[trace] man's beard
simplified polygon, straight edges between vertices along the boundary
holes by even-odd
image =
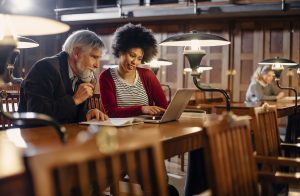
[[[80,64],[82,63],[77,63],[77,67],[79,74],[78,72],[78,76],[83,82],[88,83],[92,82],[91,81],[95,79],[94,69],[93,71],[93,69],[85,68]]]

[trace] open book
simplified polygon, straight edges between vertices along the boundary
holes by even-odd
[[[104,121],[93,120],[82,122],[79,123],[81,124],[96,125],[109,126],[120,127],[125,126],[129,126],[131,125],[143,123],[143,120],[138,118],[109,118],[108,120]]]

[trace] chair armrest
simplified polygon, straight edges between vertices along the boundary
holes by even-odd
[[[192,196],[212,196],[212,193],[211,189],[208,189],[198,194]]]
[[[257,163],[266,164],[278,167],[280,166],[295,167],[299,167],[300,169],[300,158],[293,158],[283,157],[277,156],[279,157],[264,156],[256,155],[254,156]]]
[[[300,173],[298,172],[292,172],[294,173],[288,172],[277,171],[271,172],[273,171],[267,171],[263,170],[265,171],[259,171],[257,172],[258,176],[258,180],[261,182],[269,182],[279,184],[295,184],[300,185]],[[275,168],[276,167],[291,167],[300,168],[300,158],[296,158],[278,157],[262,156],[256,155],[255,158],[257,163],[268,165],[270,165]]]
[[[261,182],[269,182],[277,184],[287,184],[300,185],[300,173],[298,172],[294,173],[280,172],[270,173],[272,172],[257,172],[258,176],[258,181]]]
[[[293,156],[293,154],[300,154],[300,143],[281,143],[280,146],[281,148],[287,156],[291,156],[289,155]]]

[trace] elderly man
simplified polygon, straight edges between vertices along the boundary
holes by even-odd
[[[99,59],[101,58],[104,45],[100,37],[96,34],[88,30],[79,30],[70,35],[65,42],[60,53],[54,56],[45,58],[37,62],[32,68],[21,85],[20,95],[19,112],[34,112],[47,114],[55,118],[61,123],[69,123],[89,120],[95,118],[99,120],[105,120],[109,117],[97,109],[87,110],[87,99],[92,96],[95,87],[92,83],[95,79],[94,74],[94,70],[100,66]]]

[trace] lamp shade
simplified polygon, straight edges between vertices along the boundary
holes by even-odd
[[[151,67],[157,67],[164,66],[168,66],[173,64],[172,62],[165,59],[159,58],[158,59],[154,59],[149,62],[146,62],[145,65],[149,65]]]
[[[262,65],[271,65],[278,64],[290,66],[290,65],[294,65],[298,64],[293,61],[288,59],[287,59],[276,57],[271,59],[266,59],[262,61],[259,63],[257,64]]]
[[[9,26],[13,29],[13,33],[16,35],[21,36],[35,36],[46,35],[57,34],[65,32],[69,30],[70,29],[69,25],[63,23],[55,20],[42,17],[32,16],[18,15],[0,14],[0,32],[2,28],[1,27],[1,23],[8,23],[8,27]]]
[[[300,64],[295,64],[297,65],[292,65],[287,68],[291,69],[299,69],[300,68]]]
[[[189,33],[180,34],[172,36],[166,39],[159,44],[159,45],[166,46],[192,46],[196,44],[196,45],[203,46],[219,46],[226,45],[230,44],[230,42],[224,38],[221,37],[217,35],[205,33],[201,33],[196,31],[193,31]]]
[[[275,58],[267,59],[264,60],[257,64],[262,65],[272,65],[272,69],[274,72],[275,76],[275,80],[279,80],[282,70],[283,72],[284,66],[287,66],[296,65],[296,63],[294,61],[287,59],[276,57]]]
[[[19,49],[32,48],[37,47],[40,45],[37,42],[31,39],[26,37],[18,36],[17,47]]]

